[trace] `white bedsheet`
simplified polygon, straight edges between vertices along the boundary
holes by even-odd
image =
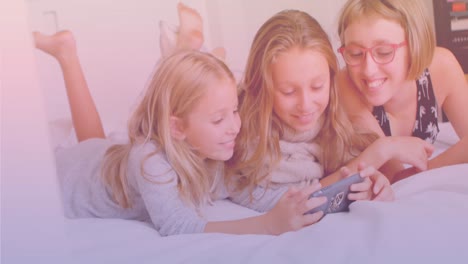
[[[392,203],[370,202],[357,202],[352,204],[349,213],[328,215],[321,222],[296,232],[287,233],[280,236],[252,235],[201,234],[162,237],[148,224],[135,221],[112,219],[66,219],[67,234],[73,256],[77,263],[286,263],[393,263],[468,263],[468,163],[424,172],[394,184],[397,200]],[[225,200],[217,202],[206,210],[208,220],[224,220],[242,218],[259,214],[251,210]],[[458,138],[449,123],[442,123],[434,155],[438,154],[456,142]]]
[[[86,263],[184,263],[359,263],[468,263],[468,164],[461,164],[424,172],[394,184],[397,200],[391,203],[375,202],[356,202],[351,205],[350,212],[327,215],[321,222],[296,232],[291,232],[278,236],[252,235],[201,234],[160,237],[158,233],[148,225],[136,221],[91,219],[67,220],[68,232],[74,254],[79,262]],[[251,211],[226,201],[220,201],[208,213],[210,219],[232,219],[256,214]]]

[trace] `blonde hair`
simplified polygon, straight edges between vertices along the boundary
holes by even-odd
[[[162,61],[152,78],[145,94],[129,121],[128,126],[129,144],[115,145],[107,150],[102,170],[102,175],[105,181],[112,190],[113,198],[124,208],[131,207],[127,178],[128,156],[133,146],[142,143],[154,142],[158,149],[154,153],[150,153],[141,163],[141,175],[147,178],[152,185],[157,183],[148,179],[148,175],[143,168],[144,162],[150,157],[160,152],[165,154],[170,165],[178,176],[177,184],[181,197],[190,205],[197,207],[211,200],[210,195],[210,189],[214,179],[210,176],[203,161],[186,141],[176,140],[171,136],[170,123],[170,117],[174,116],[184,119],[206,93],[206,87],[214,80],[231,80],[234,84],[234,77],[225,64],[211,55],[195,51],[184,51],[173,54]],[[161,172],[162,175],[168,172]]]
[[[353,133],[352,125],[344,111],[339,105],[337,91],[334,78],[338,68],[337,59],[327,35],[317,21],[305,12],[294,10],[286,10],[276,14],[263,24],[255,36],[248,59],[244,78],[241,84],[240,115],[243,122],[236,145],[233,158],[226,163],[227,176],[241,189],[249,185],[254,186],[267,178],[281,157],[279,142],[283,132],[283,124],[273,111],[273,86],[270,65],[278,55],[294,48],[318,51],[325,57],[329,65],[330,73],[330,101],[323,114],[324,122],[319,138],[323,153],[322,163],[326,173],[334,172],[352,156],[355,149],[362,150],[377,136],[368,136],[360,137]],[[234,175],[240,172],[247,177],[238,182]],[[266,162],[270,172],[262,172],[262,168]]]
[[[405,36],[408,44],[410,59],[407,78],[410,80],[418,78],[429,65],[432,61],[436,45],[435,40],[435,35],[433,26],[427,14],[423,4],[420,0],[348,0],[341,11],[338,27],[338,31],[342,44],[345,45],[344,32],[349,25],[360,18],[374,16],[397,22],[405,31]]]

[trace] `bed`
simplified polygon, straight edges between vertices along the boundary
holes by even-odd
[[[278,236],[256,235],[197,234],[162,237],[149,224],[135,221],[112,219],[66,219],[66,232],[73,257],[82,263],[143,263],[156,261],[162,263],[359,263],[466,263],[468,259],[468,192],[468,164],[460,164],[427,171],[393,184],[397,201],[390,203],[366,201],[356,202],[351,205],[349,213],[329,214],[318,223],[295,232],[291,232]],[[226,199],[218,202],[206,210],[206,217],[210,220],[222,220],[233,219],[256,215],[258,213],[232,203]],[[449,123],[442,123],[441,132],[437,145],[436,154],[449,146],[457,139]]]
[[[57,106],[53,100],[64,102],[63,87],[43,86],[50,90],[45,102],[46,108],[52,105],[56,112],[52,115],[45,111],[37,76],[29,32],[25,21],[20,21],[20,30],[10,31],[21,37],[22,46],[14,45],[8,46],[4,54],[7,61],[15,62],[4,68],[4,85],[15,89],[6,89],[3,96],[10,99],[2,101],[2,153],[9,153],[2,156],[2,262],[9,263],[157,263],[392,263],[468,263],[468,167],[467,163],[424,172],[395,184],[396,201],[392,203],[358,202],[352,204],[349,213],[342,213],[326,216],[321,222],[296,232],[286,233],[280,236],[252,235],[200,234],[161,237],[149,224],[136,221],[113,219],[65,219],[61,213],[53,170],[53,163],[50,145],[73,144],[70,119],[61,117],[67,106]],[[210,220],[233,219],[256,215],[257,213],[222,199],[206,210],[206,217]],[[441,123],[441,132],[436,143],[436,155],[457,141],[457,137],[449,123]],[[28,55],[28,65],[16,63],[23,54]],[[7,86],[15,81],[30,81],[20,86]],[[108,131],[121,124],[119,119],[113,124],[107,124]],[[98,98],[98,106],[107,93],[94,93]],[[109,121],[110,110],[104,109],[104,119]],[[91,75],[90,82],[92,87],[99,87],[93,80]],[[121,133],[111,133],[111,137],[121,137]],[[24,100],[24,90],[28,93],[30,99]],[[25,3],[11,1],[13,6]],[[135,90],[130,101],[140,92]],[[34,73],[26,78],[27,70]],[[53,72],[59,74],[58,68],[53,68]],[[239,67],[243,63],[232,61]],[[51,89],[61,90],[61,94],[57,93]],[[51,133],[46,135],[47,127]],[[307,0],[302,5],[309,5]],[[33,3],[41,1],[27,1]]]

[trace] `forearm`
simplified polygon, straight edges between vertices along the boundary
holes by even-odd
[[[359,156],[349,162],[346,166],[355,171],[359,163],[363,163],[368,166],[372,166],[377,169],[379,169],[386,164],[386,169],[390,169],[389,166],[396,166],[402,164],[394,162],[388,162],[395,156],[393,153],[392,142],[393,138],[389,137],[381,137],[375,141],[362,152],[361,152]]]
[[[391,183],[395,182],[395,180],[394,178],[396,174],[404,170],[405,168],[402,163],[399,160],[393,159],[387,162],[381,167],[379,169],[380,172],[388,178]]]
[[[237,220],[209,222],[206,225],[204,231],[206,233],[218,233],[241,234],[273,234],[269,229],[269,227],[266,214]]]
[[[439,155],[428,162],[428,168],[431,169],[451,165],[463,163],[468,163],[468,137],[466,136],[461,139],[455,144]]]
[[[346,166],[351,172],[358,172],[358,165],[361,161],[368,166],[372,166],[377,169],[381,168],[374,164],[381,164],[379,158],[373,159],[366,156],[360,156],[347,163]],[[320,182],[323,187],[330,185],[346,177],[338,170],[333,173],[321,179]],[[392,161],[387,163],[389,164],[381,167],[385,169],[381,172],[388,177],[387,175],[394,175],[398,170],[394,168],[399,167],[404,168],[399,161]]]
[[[468,154],[466,150],[468,146],[467,145],[468,143],[466,138],[461,140],[456,144],[451,147],[450,148],[433,159],[428,161],[427,165],[427,169],[433,169],[445,166],[463,163],[468,163]],[[415,167],[409,167],[409,168],[402,170],[397,173],[391,178],[391,182],[393,183],[400,180],[407,178],[421,171]]]
[[[237,204],[259,212],[266,212],[272,209],[282,196],[288,189],[287,185],[279,187],[274,187],[270,186],[267,188],[261,186],[257,186],[253,189],[251,194],[249,188],[246,188],[244,191],[231,193],[230,200]]]
[[[328,186],[342,179],[343,178],[343,174],[342,176],[339,170],[331,174],[325,177],[324,177],[320,180],[320,184],[324,187]]]
[[[360,155],[348,162],[345,166],[352,172],[358,172],[358,166],[361,162],[367,166],[371,166],[377,169],[382,171],[386,176],[393,175],[397,172],[403,169],[401,162],[397,160],[392,160],[391,150],[389,146],[391,139],[389,138],[380,138],[366,148]],[[334,183],[343,178],[339,170],[323,178],[320,182],[323,186],[327,186]]]

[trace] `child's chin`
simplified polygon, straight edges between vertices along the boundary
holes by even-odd
[[[231,152],[221,153],[217,155],[213,155],[209,158],[213,159],[211,160],[226,161],[233,157],[233,151],[229,151]]]
[[[292,127],[295,131],[297,133],[302,133],[312,130],[314,128],[314,124],[316,123],[312,123],[310,124],[304,125],[300,125]]]

